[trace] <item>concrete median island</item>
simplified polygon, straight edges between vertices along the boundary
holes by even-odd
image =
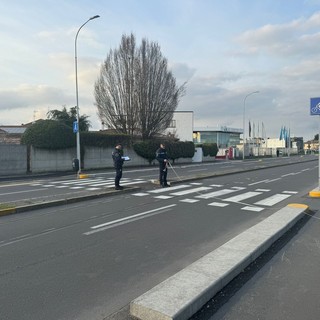
[[[309,207],[302,204],[289,204],[266,219],[245,231],[210,253],[201,258],[187,267],[156,286],[144,294],[132,301],[130,305],[130,314],[137,319],[146,320],[182,320],[190,318],[196,312],[211,298],[217,293],[251,263],[265,251],[277,240],[302,218]]]

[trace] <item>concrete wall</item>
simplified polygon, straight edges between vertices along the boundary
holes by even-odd
[[[25,174],[27,171],[27,147],[23,145],[9,144],[0,144],[0,175],[2,176],[16,174]]]
[[[76,158],[76,148],[57,150],[48,150],[31,147],[30,150],[29,171],[28,170],[28,156],[27,147],[23,145],[16,145],[0,144],[0,176],[25,174],[29,172],[38,173],[72,171],[73,170],[72,163],[74,158]],[[113,148],[103,148],[85,147],[84,158],[82,164],[84,170],[104,168],[112,168],[113,166],[112,154]],[[128,148],[124,148],[124,155],[130,157],[131,160],[125,162],[124,167],[143,166],[149,165],[148,161],[137,155],[133,149]],[[192,158],[183,158],[175,160],[175,164],[183,164],[192,162]],[[211,159],[204,159],[204,161],[212,161],[215,159],[211,157]],[[155,159],[151,165],[157,165],[158,163]]]
[[[52,150],[40,149],[31,147],[30,154],[30,170],[32,173],[53,172],[65,171],[72,170],[72,161],[76,156],[76,150],[75,148],[56,150]]]
[[[115,148],[103,148],[85,147],[85,154],[83,164],[85,169],[96,169],[100,168],[113,167],[112,152]],[[137,155],[134,150],[128,148],[124,148],[124,155],[129,157],[132,160],[125,162],[125,166],[138,166],[149,165],[148,161]]]

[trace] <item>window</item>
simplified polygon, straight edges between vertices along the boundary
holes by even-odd
[[[176,128],[176,120],[171,120],[170,125],[169,123],[169,128]]]

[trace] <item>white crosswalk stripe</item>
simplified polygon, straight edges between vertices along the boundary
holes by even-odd
[[[68,180],[54,181],[49,184],[42,184],[38,182],[30,185],[35,186],[41,186],[47,188],[53,188],[60,189],[67,188],[71,190],[79,190],[81,189],[91,191],[101,190],[107,188],[114,188],[114,178],[106,178],[108,179],[100,178],[86,178],[84,179],[76,179]],[[147,182],[146,180],[140,179],[134,179],[125,178],[121,179],[121,186],[127,186],[139,184]]]
[[[163,188],[150,191],[148,192],[153,193],[163,193],[174,190],[177,190],[190,187],[190,185],[178,185],[178,186],[167,188]]]
[[[246,206],[242,208],[241,209],[241,210],[245,210],[250,211],[259,212],[265,209],[261,207],[250,206]]]
[[[261,197],[265,194],[272,192],[271,189],[257,189],[254,191],[244,191],[247,187],[240,187],[236,186],[228,188],[223,188],[223,185],[213,184],[208,186],[194,187],[198,185],[194,183],[190,183],[167,188],[161,188],[144,192],[132,194],[134,196],[144,197],[145,196],[152,196],[157,199],[164,199],[162,200],[171,199],[178,197],[189,196],[193,194],[193,198],[188,198],[178,199],[178,201],[182,203],[191,204],[207,200],[213,199],[217,200],[207,204],[208,206],[224,208],[232,204],[230,203],[243,205],[240,209],[253,212],[259,212],[263,210],[267,207],[270,207],[284,200],[297,193],[296,191],[286,190],[281,193],[274,194],[263,199]],[[254,202],[254,197],[260,197],[261,200]],[[226,197],[224,197],[232,193],[239,193],[235,195]],[[213,188],[222,188],[218,190],[211,191]],[[252,203],[246,203],[251,200]]]
[[[196,188],[188,190],[181,191],[173,193],[169,193],[172,195],[177,196],[182,196],[188,194],[195,193],[207,190],[209,190],[212,188],[210,187],[199,187],[197,188]]]
[[[282,201],[291,196],[292,195],[284,194],[276,194],[272,196],[262,200],[255,203],[256,205],[271,206],[272,206]]]
[[[242,201],[258,195],[262,194],[262,192],[248,192],[235,196],[224,199],[223,200],[223,201],[232,202],[240,202]]]
[[[220,190],[205,194],[196,196],[197,198],[206,199],[214,198],[218,197],[231,193],[238,191],[234,189],[223,189],[221,190]]]
[[[225,207],[229,205],[230,204],[219,202],[214,202],[207,204],[210,206],[221,207]]]

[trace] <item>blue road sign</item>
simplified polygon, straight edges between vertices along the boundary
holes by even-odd
[[[320,97],[316,98],[311,98],[310,101],[310,115],[320,115]]]
[[[78,132],[78,123],[79,122],[75,121],[73,123],[73,132],[76,133]]]

